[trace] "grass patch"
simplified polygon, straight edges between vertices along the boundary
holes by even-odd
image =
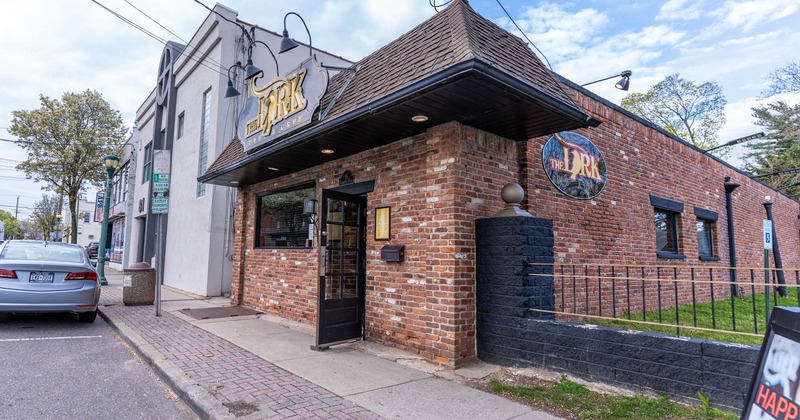
[[[559,416],[583,419],[621,419],[626,418],[661,419],[738,419],[735,414],[717,409],[704,404],[693,407],[671,401],[665,396],[654,398],[635,396],[606,395],[591,391],[583,385],[573,382],[562,376],[559,382],[554,384],[525,386],[506,384],[497,379],[491,379],[490,388],[493,393],[511,398],[548,411],[556,411]]]
[[[661,310],[661,323],[671,325],[652,325],[613,320],[587,318],[586,322],[591,324],[653,332],[743,344],[761,346],[767,323],[765,292],[733,298],[733,306],[731,299],[719,300],[714,303],[696,303],[696,315],[691,304],[678,305],[676,322],[676,308],[666,308]],[[797,306],[797,294],[795,288],[788,288],[788,297],[778,297],[777,306]],[[659,310],[645,313],[632,313],[630,319],[639,321],[659,322]],[[717,330],[715,331],[702,331],[677,327],[675,325],[687,327],[694,326]],[[728,333],[734,331],[759,334],[759,337]],[[775,294],[770,293],[770,309],[776,305]],[[616,318],[627,319],[629,315],[625,313]],[[755,319],[754,316],[754,306],[753,299],[755,299]]]

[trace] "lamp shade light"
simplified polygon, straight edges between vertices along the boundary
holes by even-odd
[[[296,42],[289,37],[288,30],[284,29],[283,32],[283,36],[280,44],[279,53],[283,53],[299,46]]]
[[[106,168],[111,168],[115,169],[118,167],[119,163],[119,159],[117,156],[113,155],[108,155],[104,157],[104,163]]]
[[[226,92],[224,97],[227,98],[238,96],[240,95],[240,92],[234,88],[232,81],[229,79],[227,83],[227,87]]]
[[[615,84],[615,88],[620,89],[618,90],[628,91],[629,87],[629,80],[630,80],[629,76],[624,76]]]
[[[245,79],[248,80],[260,73],[262,73],[262,70],[254,65],[251,58],[248,58],[248,59],[245,66]]]

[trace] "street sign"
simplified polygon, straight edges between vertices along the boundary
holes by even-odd
[[[153,173],[162,174],[170,174],[171,152],[168,150],[155,150],[153,153]]]
[[[152,214],[168,214],[168,198],[164,197],[154,197],[152,200]]]
[[[774,239],[772,233],[772,227],[773,229],[772,221],[768,220],[763,220],[763,238],[764,250],[773,250],[773,245]]]
[[[152,214],[167,214],[169,206],[170,170],[171,154],[169,150],[155,150],[153,158],[152,201],[151,201]]]

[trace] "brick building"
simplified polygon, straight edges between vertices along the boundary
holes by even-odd
[[[264,138],[269,129],[240,131],[199,181],[237,187],[232,283],[233,303],[317,325],[317,347],[359,337],[410,350],[454,368],[475,358],[475,219],[491,217],[504,206],[499,193],[506,183],[520,183],[527,196],[521,207],[537,217],[553,220],[555,261],[560,262],[728,266],[725,177],[740,185],[732,194],[737,256],[741,267],[761,265],[764,196],[771,196],[784,266],[798,267],[798,203],[719,160],[547,70],[525,43],[475,13],[464,0],[455,0],[446,9],[331,79],[310,124],[291,130],[292,115],[260,114],[240,120],[287,124],[285,134]],[[579,160],[551,163],[542,157],[547,142],[565,138],[564,153]],[[560,191],[556,184],[571,176],[582,193],[575,198]],[[582,137],[590,140],[600,152],[592,154],[568,140]],[[560,165],[561,177],[552,182],[546,171]],[[258,96],[255,80],[250,93],[256,104],[269,104]]]

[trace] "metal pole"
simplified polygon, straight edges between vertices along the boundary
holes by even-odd
[[[769,290],[770,286],[769,263],[769,252],[766,248],[764,251],[764,265],[765,269],[764,273],[765,293],[765,325],[769,325],[770,313],[770,292]]]
[[[777,239],[775,224],[772,215],[772,202],[767,202],[762,204],[765,207],[767,215],[767,219],[772,222],[773,257],[775,261],[775,265],[778,285],[786,285],[783,268],[779,246]],[[785,286],[779,286],[777,289],[781,297],[787,297],[788,293]]]
[[[106,187],[104,195],[103,214],[103,221],[101,227],[101,235],[98,247],[98,253],[97,270],[99,283],[103,286],[108,285],[108,282],[105,276],[105,250],[108,233],[108,222],[109,214],[110,196],[109,192],[111,187],[113,173],[115,168],[111,167],[107,167],[107,178]]]
[[[156,300],[156,316],[161,316],[161,286],[163,275],[162,260],[161,262],[163,245],[162,240],[163,227],[162,226],[162,215],[158,214],[157,218],[156,259],[156,288],[155,292]]]
[[[731,177],[725,177],[724,184],[726,195],[726,201],[727,223],[729,247],[729,253],[731,272],[730,271],[731,291],[731,296],[738,296],[738,290],[736,286],[737,276],[737,272],[735,268],[737,265],[736,261],[733,219],[732,192],[741,185],[730,182]]]

